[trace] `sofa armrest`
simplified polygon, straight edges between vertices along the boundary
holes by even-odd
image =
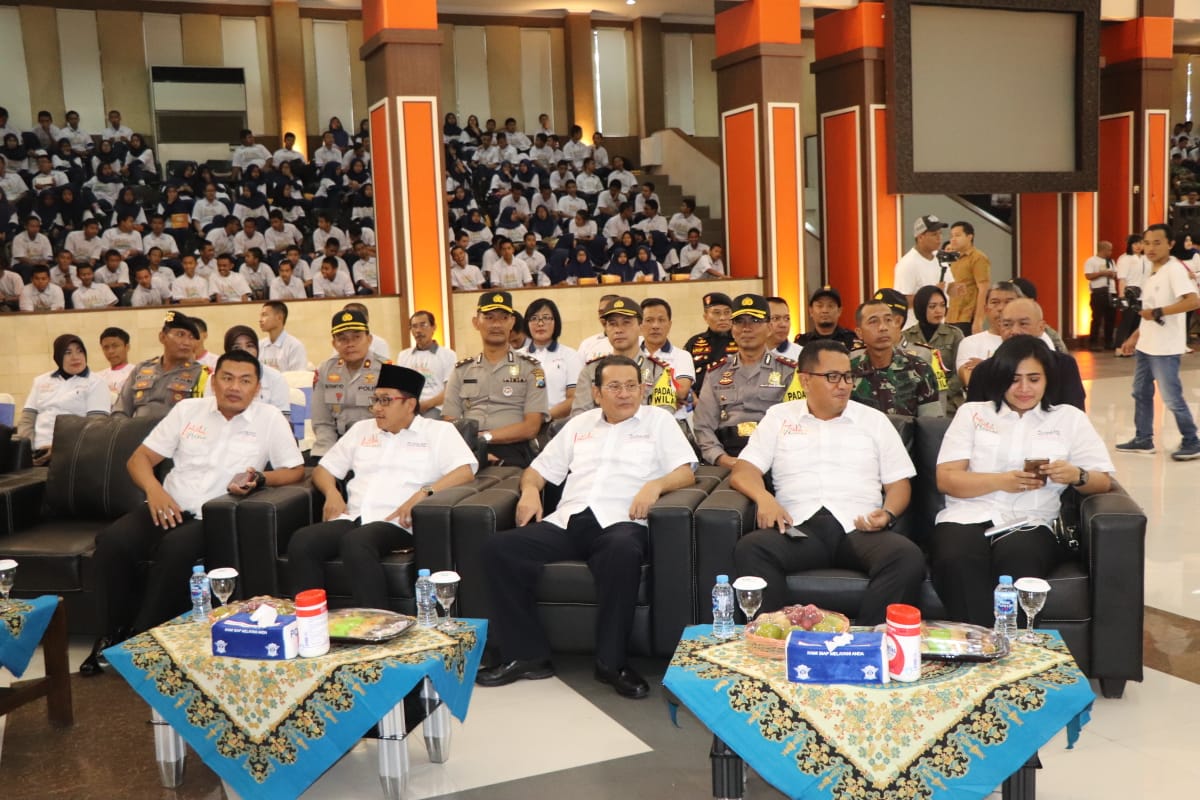
[[[451,538],[452,510],[459,502],[477,493],[477,488],[467,484],[436,492],[413,506],[413,529],[417,568],[429,568],[432,572],[454,569],[454,563]]]
[[[33,448],[31,439],[14,437],[8,450],[7,463],[0,465],[0,473],[11,473],[32,468],[33,464]]]
[[[0,476],[0,536],[23,530],[39,522],[47,481],[48,470],[44,467],[28,469]]]
[[[703,489],[688,487],[665,494],[651,507],[648,515],[650,555],[652,570],[651,600],[652,628],[652,650],[657,655],[668,656],[673,653],[685,627],[694,622],[696,589],[693,523],[695,509],[709,496]]]
[[[237,549],[241,575],[240,584],[244,596],[249,597],[263,594],[279,596],[284,586],[277,568],[279,554],[286,553],[288,541],[294,532],[314,522],[313,516],[314,490],[311,486],[291,485],[265,488],[239,501],[237,511]]]
[[[205,502],[202,509],[204,543],[203,562],[207,571],[223,567],[231,567],[237,570],[240,578],[235,589],[234,600],[250,596],[244,593],[246,570],[240,559],[238,549],[238,508],[240,499],[229,493]]]
[[[1143,627],[1144,623],[1144,572],[1146,517],[1143,511],[1131,497],[1118,487],[1109,493],[1084,497],[1080,505],[1078,536],[1081,545],[1080,554],[1088,571],[1092,613],[1091,638],[1091,677],[1142,680]]]
[[[461,578],[457,600],[460,615],[466,617],[488,618],[490,609],[483,549],[484,543],[497,532],[515,527],[515,514],[519,495],[515,488],[494,487],[465,498],[452,509],[452,529],[451,544],[456,570]]]
[[[702,624],[713,622],[710,603],[704,602],[708,595],[706,590],[714,585],[718,574],[735,575],[733,556],[734,547],[741,536],[755,528],[756,504],[743,494],[731,489],[718,489],[708,496],[695,511],[696,581],[696,620]]]

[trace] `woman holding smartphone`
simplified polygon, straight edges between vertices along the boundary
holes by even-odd
[[[1110,474],[1115,471],[1104,443],[1083,411],[1068,405],[1049,405],[1048,400],[1057,379],[1055,358],[1045,343],[1030,335],[1017,335],[1002,343],[992,357],[996,367],[985,376],[984,401],[964,403],[958,410],[945,435],[938,455],[937,486],[946,495],[945,508],[938,514],[931,544],[933,583],[951,619],[990,627],[993,621],[993,591],[1000,575],[1047,577],[1065,555],[1050,528],[1060,511],[1061,494],[1069,485],[1082,494],[1106,493],[1111,487]],[[984,535],[992,527],[1012,528],[1011,532]]]

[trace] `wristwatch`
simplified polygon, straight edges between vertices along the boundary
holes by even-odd
[[[1080,468],[1080,476],[1078,480],[1071,485],[1074,487],[1082,487],[1087,483],[1089,478],[1089,474],[1087,470]]]
[[[889,530],[893,528],[897,520],[897,516],[887,508],[880,509],[889,516],[889,520],[888,524],[884,526],[884,530]]]
[[[1152,318],[1157,322],[1161,322],[1164,315],[1163,307],[1159,307],[1152,309]]]
[[[420,491],[427,497],[432,495],[434,493],[434,489],[432,485],[426,485],[421,487]]]
[[[493,440],[493,436],[492,432],[488,431],[481,431],[479,435],[486,443],[490,444]]]

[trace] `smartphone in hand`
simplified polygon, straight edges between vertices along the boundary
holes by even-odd
[[[1030,473],[1036,476],[1044,487],[1048,480],[1048,476],[1040,472],[1041,467],[1046,466],[1050,463],[1050,459],[1046,458],[1027,458],[1024,462],[1023,471]]]

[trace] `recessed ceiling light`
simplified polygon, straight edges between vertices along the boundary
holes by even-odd
[[[637,0],[626,0],[626,4],[629,5],[636,5]]]

